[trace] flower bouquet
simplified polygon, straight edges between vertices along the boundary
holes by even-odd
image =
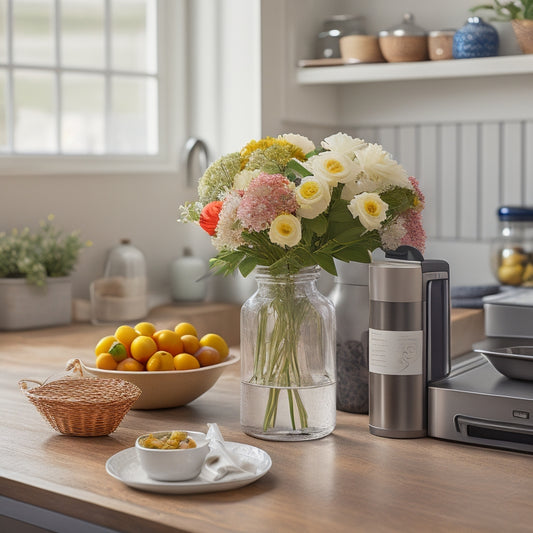
[[[276,431],[281,390],[287,390],[288,432],[310,432],[312,423],[301,394],[306,387],[320,386],[326,376],[334,385],[336,368],[326,364],[320,373],[309,352],[313,343],[315,351],[335,352],[334,320],[323,318],[324,302],[314,305],[299,289],[298,276],[320,268],[336,276],[335,260],[370,263],[370,253],[377,248],[395,249],[402,244],[409,244],[423,250],[425,238],[420,218],[424,200],[417,183],[381,146],[341,133],[324,138],[319,148],[303,135],[289,134],[249,142],[241,151],[225,155],[210,165],[198,183],[198,201],[184,203],[180,208],[180,221],[197,223],[209,234],[218,253],[210,262],[211,269],[218,273],[228,274],[238,269],[244,277],[255,270],[262,276],[271,276],[274,282],[263,304],[255,307],[256,322],[254,339],[241,327],[241,355],[244,363],[247,349],[253,351],[253,365],[247,382],[267,389],[262,426],[263,433]],[[311,331],[317,332],[311,343],[304,341]]]

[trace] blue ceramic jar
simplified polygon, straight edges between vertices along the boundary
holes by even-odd
[[[487,57],[498,55],[499,41],[498,31],[491,25],[485,22],[479,17],[471,17],[467,19],[467,23],[455,33],[453,41],[453,57],[457,59]]]

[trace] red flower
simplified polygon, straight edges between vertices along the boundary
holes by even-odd
[[[219,215],[222,208],[223,202],[221,201],[213,201],[204,206],[201,212],[199,222],[201,228],[205,230],[211,236],[215,235],[219,219]]]

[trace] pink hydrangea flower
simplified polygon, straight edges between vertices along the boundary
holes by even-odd
[[[401,216],[403,225],[406,231],[404,236],[401,241],[401,244],[412,246],[419,250],[423,254],[425,250],[426,240],[426,234],[422,222],[422,210],[424,206],[425,199],[420,189],[416,178],[410,177],[409,179],[414,189],[419,200],[418,209],[411,209]]]
[[[262,173],[253,179],[245,191],[237,211],[237,216],[240,220],[244,228],[258,232],[267,229],[275,218],[280,214],[289,213],[295,213],[298,208],[296,197],[294,190],[294,185],[284,176],[280,174],[270,174]]]

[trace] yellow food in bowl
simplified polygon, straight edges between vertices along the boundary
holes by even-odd
[[[187,435],[187,433],[183,431],[173,431],[170,433],[159,435],[156,437],[152,434],[147,435],[139,440],[140,446],[151,449],[187,449],[194,448],[197,446],[195,441]]]

